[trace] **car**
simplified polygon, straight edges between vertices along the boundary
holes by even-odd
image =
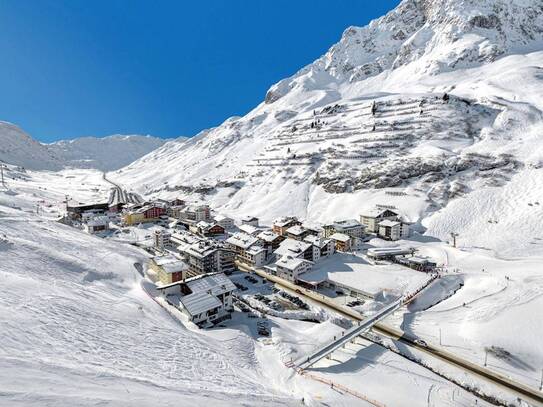
[[[415,343],[420,346],[427,348],[428,346],[427,342],[421,339],[418,338],[414,340]]]

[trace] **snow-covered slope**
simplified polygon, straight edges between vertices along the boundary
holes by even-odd
[[[155,195],[180,195],[206,200],[222,211],[238,216],[250,213],[270,222],[277,215],[290,213],[322,222],[343,216],[351,217],[376,204],[396,205],[414,223],[475,190],[494,190],[506,185],[511,177],[541,166],[543,162],[541,132],[543,80],[543,3],[537,0],[439,0],[404,0],[396,9],[364,28],[348,27],[339,42],[318,60],[271,87],[262,103],[244,117],[230,118],[218,127],[204,131],[182,144],[169,143],[110,176],[139,192]]]
[[[38,170],[58,170],[62,168],[63,164],[61,160],[53,154],[42,144],[33,139],[26,133],[16,125],[5,122],[0,122],[0,160],[7,163],[21,166],[26,168]]]
[[[114,135],[102,138],[92,137],[83,137],[70,140],[59,141],[46,146],[49,151],[54,155],[59,157],[63,161],[65,166],[77,168],[93,168],[108,171],[115,170],[127,165],[159,147],[165,143],[164,139],[149,136],[133,135]]]

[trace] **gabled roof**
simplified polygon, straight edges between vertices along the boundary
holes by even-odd
[[[205,292],[199,292],[180,297],[180,301],[184,308],[191,316],[195,316],[204,312],[218,308],[223,304],[219,301],[216,297]]]
[[[343,220],[335,221],[334,222],[326,226],[330,226],[336,229],[346,229],[364,227],[360,222],[354,219],[347,219]]]
[[[330,241],[330,239],[323,239],[318,236],[313,235],[309,235],[304,238],[304,241],[312,244],[317,247],[322,248],[327,245]]]
[[[232,282],[224,273],[217,273],[213,274],[210,274],[198,276],[195,277],[186,281],[186,285],[191,289],[192,293],[202,292],[206,292],[216,296],[222,294],[226,292],[230,292],[236,290],[236,286]]]
[[[239,247],[243,249],[247,249],[251,246],[257,243],[258,239],[255,237],[245,233],[236,233],[226,240],[226,243]]]
[[[279,227],[283,227],[293,222],[299,222],[297,218],[293,217],[283,217],[276,219],[273,224],[274,225]]]
[[[282,242],[281,242],[280,246],[276,249],[274,253],[279,256],[288,256],[297,257],[301,255],[313,245],[307,242],[295,240],[290,238],[288,238]]]
[[[361,216],[365,217],[376,218],[382,215],[384,212],[389,211],[395,214],[395,216],[399,216],[399,213],[396,211],[391,209],[375,207],[362,213]]]
[[[246,215],[241,218],[241,221],[245,222],[249,222],[257,220],[258,222],[258,218],[250,215]]]
[[[309,264],[313,263],[309,261],[304,259],[291,257],[292,256],[282,256],[275,264],[279,267],[285,268],[292,271],[295,270],[301,265],[305,263]]]
[[[158,266],[162,266],[169,263],[173,263],[179,261],[179,259],[174,256],[170,254],[166,255],[158,256],[154,256],[152,259]]]
[[[257,237],[259,239],[266,242],[272,242],[279,237],[279,235],[270,230],[265,230],[258,234]]]
[[[399,226],[401,223],[397,221],[394,221],[387,219],[382,221],[377,225],[385,227],[390,227]]]
[[[261,230],[255,227],[255,226],[244,224],[243,224],[238,227],[241,231],[246,233],[250,235],[254,235],[256,233],[260,231]]]
[[[286,232],[293,235],[298,236],[302,235],[306,230],[303,226],[299,225],[295,225],[287,229]]]
[[[164,271],[169,274],[171,273],[175,273],[185,271],[187,270],[189,266],[183,261],[182,260],[178,260],[178,261],[170,263],[167,263],[161,266]]]
[[[334,233],[334,234],[330,236],[330,239],[343,242],[346,242],[350,240],[350,236],[340,233]]]

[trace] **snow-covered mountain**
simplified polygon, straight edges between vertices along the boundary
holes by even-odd
[[[204,131],[183,143],[169,143],[111,176],[142,193],[158,195],[181,195],[207,200],[220,210],[236,216],[251,213],[269,221],[277,215],[289,213],[320,221],[343,216],[351,217],[376,204],[396,205],[414,222],[420,221],[452,201],[479,190],[498,191],[513,178],[535,169],[540,176],[543,163],[542,117],[543,95],[543,3],[539,0],[404,0],[397,8],[363,28],[350,27],[327,53],[292,76],[272,86],[261,104],[245,116],[230,118],[218,127]],[[442,224],[429,231],[444,239],[450,231]],[[425,228],[433,222],[425,220]]]
[[[165,143],[165,140],[157,137],[137,135],[114,135],[103,138],[93,137],[83,137],[70,140],[59,141],[46,146],[49,151],[54,155],[60,158],[66,166],[77,168],[93,168],[108,171],[115,170],[125,166],[161,146]]]
[[[133,135],[115,135],[103,138],[91,137],[84,137],[72,140],[60,141],[50,144],[44,144],[35,140],[16,125],[6,122],[0,122],[0,161],[34,170],[46,170],[55,171],[65,168],[92,168],[106,171],[110,171],[118,169],[149,153],[164,144],[167,140],[149,136]],[[179,142],[186,138],[179,137]]]
[[[21,166],[26,168],[40,170],[58,170],[62,168],[63,164],[59,158],[54,155],[42,144],[32,138],[16,125],[6,122],[0,122],[0,160],[7,163]]]

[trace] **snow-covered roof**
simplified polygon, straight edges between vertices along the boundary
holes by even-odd
[[[304,233],[306,230],[303,226],[299,225],[295,225],[287,229],[286,232],[293,235],[298,236]]]
[[[279,235],[270,230],[265,230],[257,235],[257,238],[263,241],[268,242],[272,242],[279,237]]]
[[[199,292],[180,297],[180,301],[186,311],[192,316],[194,316],[213,309],[221,307],[221,303],[216,297],[205,292]]]
[[[375,207],[375,208],[370,209],[365,211],[360,216],[374,218],[378,217],[384,213],[385,211],[389,211],[395,213],[393,214],[399,215],[397,211],[392,209]]]
[[[151,259],[159,266],[162,266],[169,263],[173,263],[179,261],[179,259],[174,256],[170,254],[166,255],[158,256],[156,256]]]
[[[354,219],[347,219],[343,220],[335,221],[331,224],[326,226],[331,226],[335,228],[336,229],[348,229],[364,227],[358,220]]]
[[[161,266],[164,271],[169,274],[171,273],[175,273],[184,271],[188,269],[188,265],[183,261],[182,260],[178,260],[178,261],[167,263]]]
[[[215,221],[219,222],[224,221],[233,220],[233,219],[227,216],[221,214],[217,214],[219,215],[214,216]]]
[[[411,248],[405,248],[396,246],[394,247],[381,247],[371,248],[367,250],[367,254],[371,257],[390,256],[396,255],[407,254],[411,253],[414,250]]]
[[[309,261],[301,258],[297,258],[290,256],[282,256],[277,262],[276,260],[276,265],[279,267],[285,268],[289,270],[295,270],[301,265],[305,263],[311,264],[313,263]]]
[[[248,250],[247,248],[247,253],[254,255],[261,253],[266,251],[266,249],[260,246],[254,245],[255,246],[251,246]]]
[[[304,241],[312,244],[320,248],[321,248],[327,245],[330,241],[330,239],[323,239],[318,236],[313,235],[309,235],[304,238]]]
[[[179,251],[188,255],[198,258],[202,258],[206,257],[216,251],[218,249],[214,243],[207,240],[201,240],[194,243],[187,243],[179,245],[177,248]]]
[[[392,220],[387,219],[380,222],[379,221],[379,226],[388,227],[400,226],[400,222],[396,221],[392,221]]]
[[[87,224],[87,225],[92,227],[101,226],[107,226],[109,223],[109,217],[105,216],[96,216],[88,221]]]
[[[277,219],[272,223],[276,226],[283,227],[294,221],[295,222],[299,221],[294,217],[282,217]]]
[[[334,233],[334,234],[330,236],[330,239],[343,242],[346,242],[350,240],[350,236],[346,235],[342,233]]]
[[[257,221],[258,219],[258,218],[253,216],[247,215],[245,217],[244,215],[241,219],[242,222],[246,222]]]
[[[192,293],[205,292],[210,293],[216,296],[228,292],[234,291],[236,287],[228,277],[223,273],[216,273],[214,274],[210,274],[198,276],[186,281],[186,285],[191,289]]]
[[[245,233],[236,233],[230,237],[225,242],[234,246],[239,247],[243,249],[247,249],[251,246],[257,243],[258,239],[255,237]]]
[[[302,241],[295,240],[290,238],[288,238],[282,242],[281,242],[280,246],[276,249],[274,253],[279,256],[290,256],[297,257],[299,256],[312,246],[310,243]]]
[[[250,235],[253,235],[258,232],[261,230],[251,225],[243,224],[239,226],[239,228],[241,231],[246,233]]]

